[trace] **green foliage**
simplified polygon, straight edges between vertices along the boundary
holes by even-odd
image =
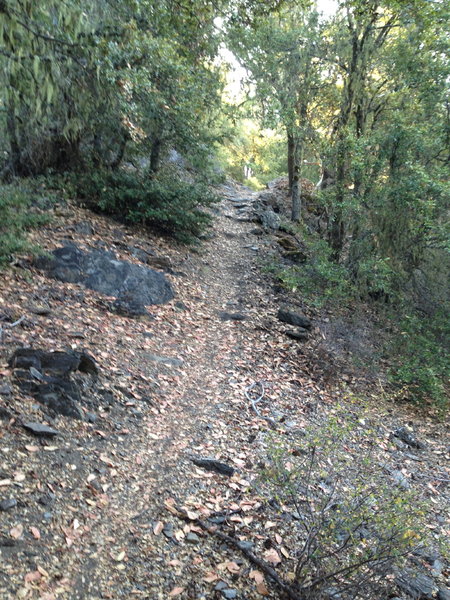
[[[303,301],[317,307],[327,305],[347,303],[356,297],[357,291],[345,266],[337,263],[332,259],[332,250],[326,240],[321,239],[320,235],[306,231],[306,227],[289,224],[285,228],[290,232],[300,236],[306,248],[307,259],[302,264],[289,266],[272,265],[270,269],[286,289],[292,292],[300,292]]]
[[[22,185],[4,185],[0,187],[0,266],[10,261],[13,255],[19,252],[37,250],[29,244],[26,238],[26,234],[29,229],[34,228],[48,221],[48,218],[32,205],[37,204],[39,199],[34,196],[32,190]]]
[[[363,446],[376,445],[375,434],[365,431],[360,420],[352,416],[348,409],[337,409],[342,411],[319,425],[308,426],[299,444],[286,440],[285,436],[273,437],[270,442],[260,488],[271,504],[293,515],[291,526],[295,545],[290,552],[295,559],[293,583],[300,596],[313,600],[329,596],[331,592],[337,597],[345,599],[389,597],[389,575],[420,542],[420,523],[424,521],[424,509],[414,496],[386,479],[386,473],[371,454],[357,457],[350,449],[357,439],[358,450]]]
[[[157,178],[121,171],[99,171],[76,178],[76,189],[79,198],[92,208],[110,214],[132,223],[139,223],[153,227],[186,243],[194,241],[211,222],[211,215],[204,209],[218,200],[205,184],[183,182],[176,173],[166,173]]]
[[[405,317],[400,324],[400,332],[389,350],[392,359],[394,363],[390,370],[390,378],[400,389],[396,396],[413,401],[423,406],[430,405],[443,414],[449,409],[450,355],[449,351],[450,335],[450,323],[448,317],[448,311],[441,310],[431,318],[417,315]]]

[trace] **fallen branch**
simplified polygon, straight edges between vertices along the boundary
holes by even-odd
[[[253,409],[259,418],[266,420],[273,429],[277,429],[278,425],[275,420],[260,413],[256,405],[262,400],[265,394],[264,386],[262,382],[254,382],[245,389],[244,392],[246,397],[250,402]],[[252,398],[249,392],[258,385],[261,387],[261,391],[260,395],[256,398]]]
[[[26,315],[24,315],[21,317],[16,321],[10,324],[5,324],[2,326],[0,326],[0,342],[2,343],[4,339],[4,331],[5,327],[12,328],[18,325],[24,321],[26,317]]]
[[[215,527],[209,525],[200,519],[194,519],[190,518],[185,510],[180,507],[166,503],[165,506],[171,513],[188,522],[196,524],[204,531],[218,538],[227,544],[241,551],[249,560],[252,563],[258,567],[269,577],[273,580],[276,584],[287,596],[291,600],[306,600],[301,596],[283,579],[277,573],[267,562],[259,558],[252,552],[242,545],[240,541],[222,532]]]

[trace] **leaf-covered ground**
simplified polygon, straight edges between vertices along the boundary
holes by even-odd
[[[387,486],[402,485],[425,503],[431,544],[444,541],[450,532],[448,505],[448,432],[445,426],[383,398],[382,389],[369,383],[364,398],[365,372],[326,363],[317,351],[333,315],[309,314],[315,327],[307,343],[289,339],[276,315],[282,297],[260,267],[265,258],[277,250],[271,235],[254,235],[255,224],[234,206],[240,197],[245,205],[252,197],[247,189],[224,187],[212,237],[194,252],[70,206],[58,210],[51,225],[34,236],[49,251],[68,238],[82,246],[111,248],[122,259],[134,261],[132,248],[147,249],[166,259],[177,298],[167,305],[150,307],[152,318],[135,320],[110,313],[107,299],[79,286],[52,281],[23,261],[2,275],[0,310],[4,324],[26,316],[15,328],[4,327],[0,356],[1,451],[0,456],[0,501],[7,501],[0,513],[0,598],[54,599],[185,598],[195,599],[280,597],[278,588],[267,574],[237,549],[201,528],[197,521],[212,518],[225,534],[248,543],[248,547],[289,583],[295,563],[296,534],[288,508],[271,503],[258,476],[277,435],[296,459],[306,428],[319,428],[331,417],[344,427],[351,421],[355,426],[336,448],[336,456],[367,457],[385,471]],[[49,416],[35,400],[18,390],[6,360],[21,345],[52,350],[83,348],[97,359],[101,375],[95,382],[90,375],[76,375],[84,390],[84,421]],[[232,477],[205,470],[191,461],[198,457],[218,459],[236,469]],[[392,436],[393,430],[408,425],[427,448],[416,450]],[[60,432],[52,439],[36,438],[21,425],[30,421],[46,423]],[[445,587],[445,563],[435,581]],[[252,404],[261,389],[265,390],[258,404]],[[88,221],[94,232],[78,225]],[[240,321],[223,315],[239,313]],[[422,569],[434,568],[422,560]],[[181,518],[177,506],[187,513]]]

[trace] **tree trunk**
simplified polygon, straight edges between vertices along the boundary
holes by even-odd
[[[16,122],[14,101],[12,98],[9,103],[7,117],[7,130],[9,138],[10,151],[9,170],[13,176],[19,175],[23,175],[20,144],[18,140],[18,136]]]
[[[288,175],[289,189],[292,190],[294,179],[295,155],[295,139],[292,133],[287,133],[288,151]]]
[[[161,153],[162,140],[157,136],[152,142],[150,158],[150,172],[155,175],[159,169]]]
[[[294,167],[294,171],[292,187],[291,193],[292,197],[292,208],[291,219],[294,223],[300,221],[301,213],[301,196],[300,169],[297,163]]]

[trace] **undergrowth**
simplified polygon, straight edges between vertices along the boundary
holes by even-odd
[[[153,179],[141,174],[118,171],[96,171],[77,178],[75,188],[78,197],[91,209],[109,214],[130,223],[138,223],[152,227],[184,243],[192,242],[201,235],[211,222],[211,217],[204,209],[219,200],[204,184],[184,182],[177,176],[168,174]]]
[[[29,243],[27,239],[27,231],[48,222],[49,217],[42,212],[51,200],[36,191],[36,184],[21,182],[19,183],[0,185],[0,266],[9,262],[15,254],[22,252],[38,252],[37,248]]]
[[[413,493],[393,484],[375,456],[371,456],[371,449],[377,447],[376,434],[361,426],[361,417],[353,417],[346,412],[329,418],[325,424],[308,426],[298,443],[281,435],[271,434],[268,440],[264,468],[260,476],[259,489],[269,500],[270,505],[282,514],[291,516],[290,554],[294,560],[290,581],[300,597],[310,600],[325,598],[355,599],[360,598],[387,598],[392,591],[393,572],[404,563],[407,556],[425,541],[421,532],[426,512]],[[358,452],[352,451],[356,443]]]
[[[384,318],[391,321],[393,332],[385,346],[385,357],[391,365],[388,373],[390,380],[401,393],[396,395],[412,401],[424,407],[431,407],[442,415],[449,407],[449,393],[450,368],[449,351],[450,331],[448,306],[441,302],[441,308],[430,315],[424,315],[415,310],[414,302],[403,288],[407,289],[403,273],[396,273],[387,260],[383,261],[359,249],[358,267],[354,270],[350,259],[339,264],[333,260],[331,249],[326,240],[303,226],[290,223],[283,226],[286,231],[300,238],[306,249],[304,263],[285,265],[273,262],[264,268],[275,276],[283,287],[292,293],[298,294],[305,304],[317,308],[345,308],[353,310],[357,304],[370,302],[372,307]]]

